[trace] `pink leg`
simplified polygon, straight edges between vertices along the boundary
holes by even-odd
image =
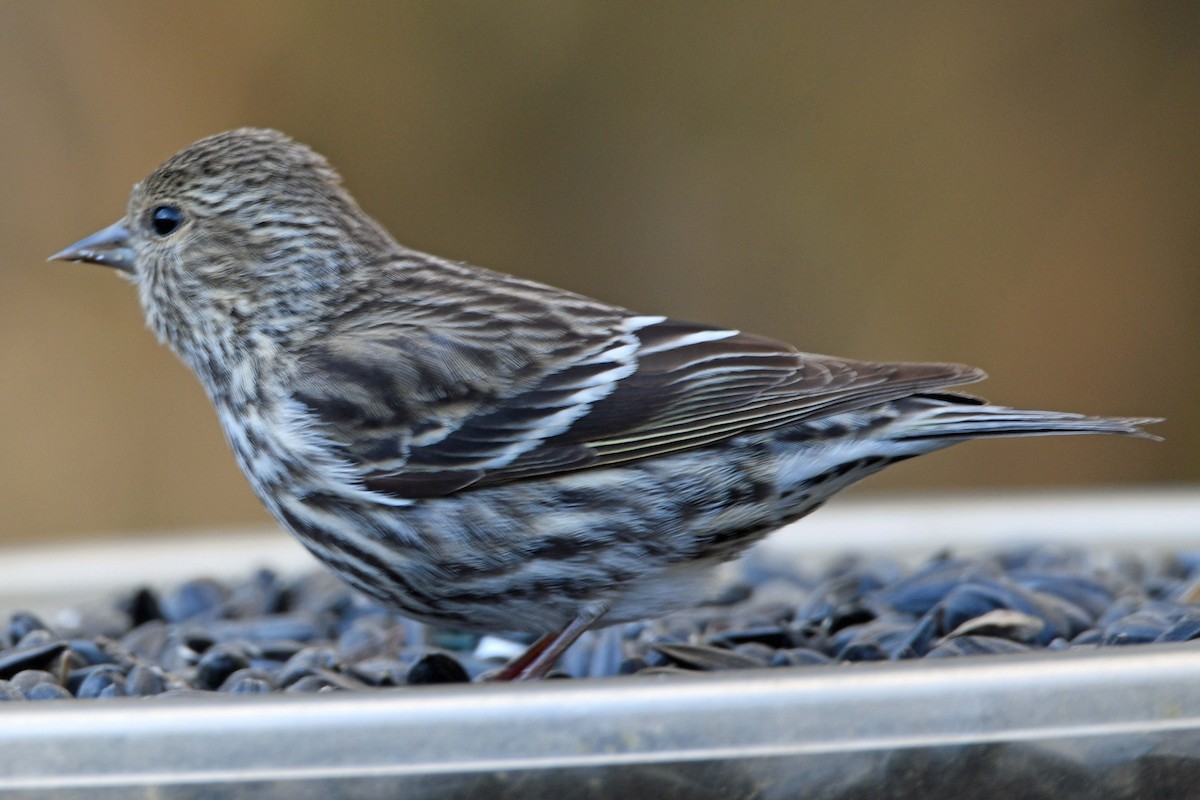
[[[565,627],[559,631],[539,638],[526,651],[506,665],[492,680],[499,681],[512,681],[533,680],[543,678],[554,666],[565,651],[590,627],[607,611],[607,606],[593,606],[584,609]]]

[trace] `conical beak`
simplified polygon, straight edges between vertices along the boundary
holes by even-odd
[[[129,232],[122,222],[118,222],[50,256],[49,260],[87,262],[107,266],[130,273],[134,272],[135,256],[129,242]]]

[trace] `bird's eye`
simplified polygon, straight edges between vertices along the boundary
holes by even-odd
[[[167,236],[176,230],[183,222],[183,214],[178,208],[168,205],[162,205],[154,208],[150,217],[150,224],[155,233],[160,236]]]

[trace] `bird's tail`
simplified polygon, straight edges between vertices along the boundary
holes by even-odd
[[[912,408],[905,408],[888,428],[889,438],[898,441],[965,439],[993,437],[1086,434],[1124,435],[1157,440],[1162,438],[1143,430],[1143,426],[1163,421],[1158,418],[1097,417],[1065,412],[1014,409],[1005,407],[967,402],[960,396],[917,395],[898,401],[897,405],[913,404]]]

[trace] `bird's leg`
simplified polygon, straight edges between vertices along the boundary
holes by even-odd
[[[608,604],[596,604],[585,608],[561,630],[541,637],[536,641],[523,653],[511,661],[491,679],[497,681],[515,681],[540,679],[550,671],[562,655],[581,635],[607,612]]]

